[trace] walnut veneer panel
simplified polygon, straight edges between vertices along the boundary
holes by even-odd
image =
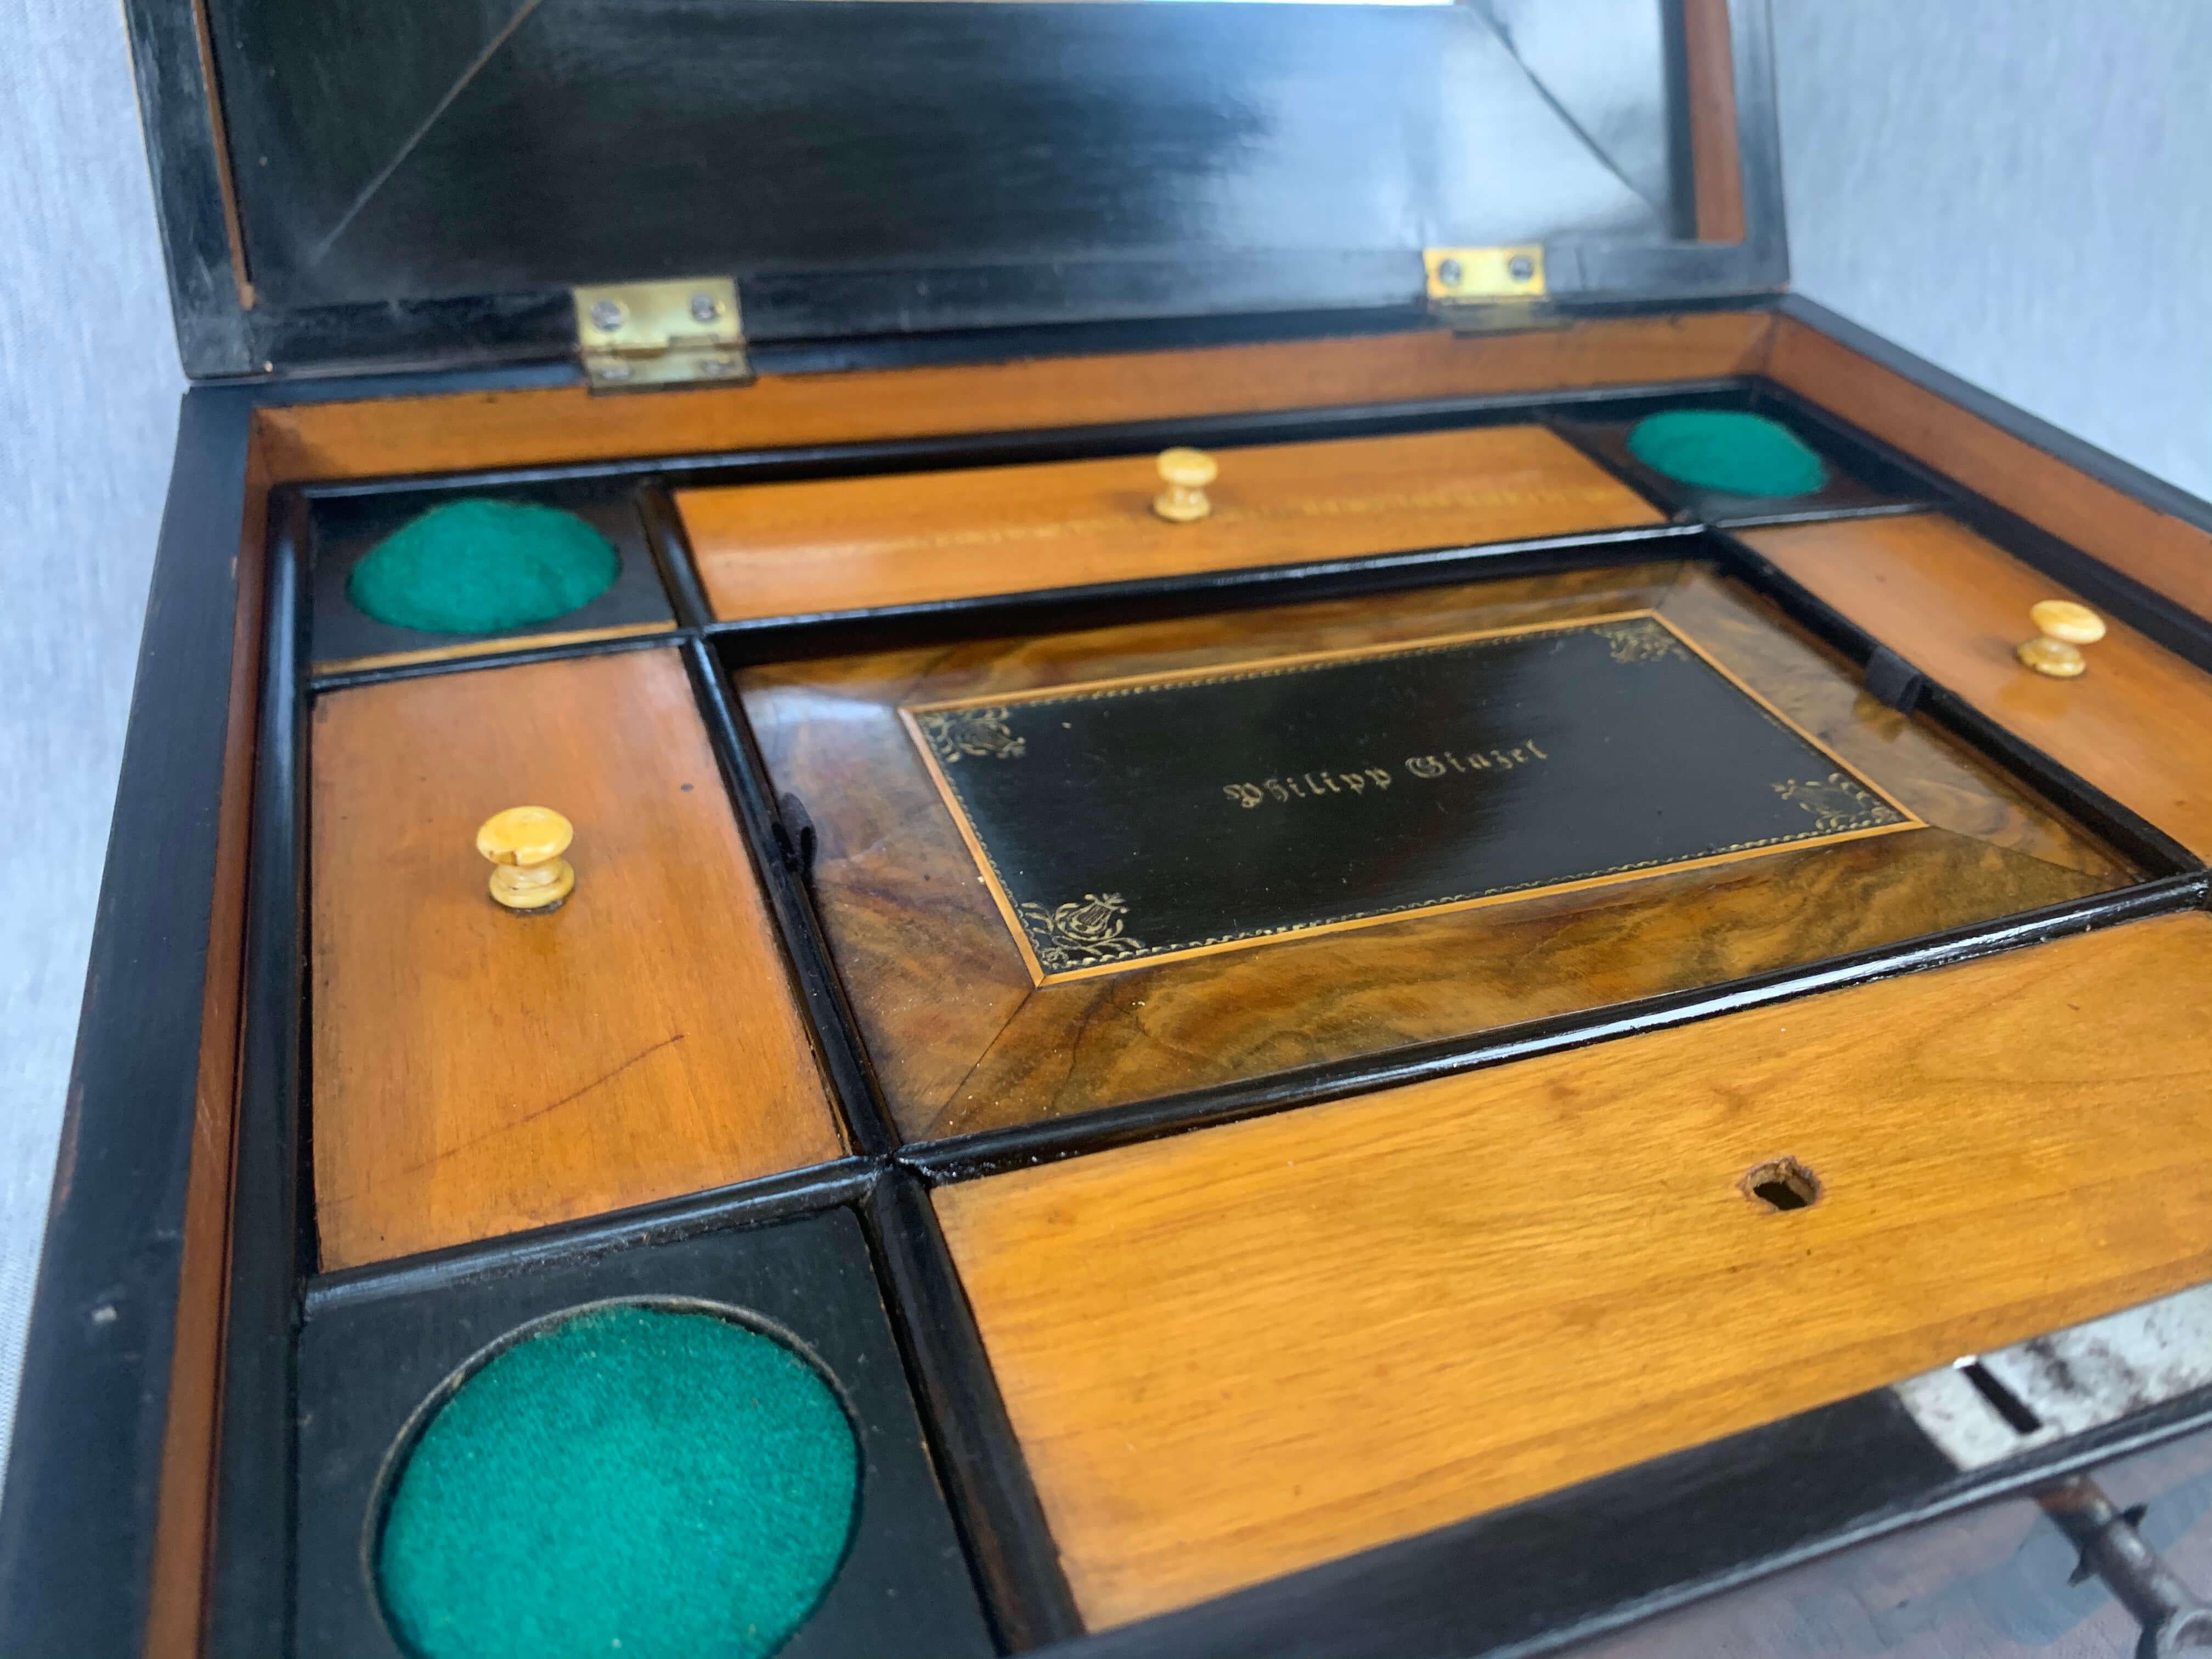
[[[1765,557],[1936,681],[2204,857],[2212,857],[2212,677],[2122,624],[2112,623],[2106,639],[2087,648],[2088,671],[2070,682],[2035,673],[2018,662],[2013,649],[2037,633],[2027,613],[2039,599],[2075,596],[1948,518],[1931,514],[1836,522],[1753,532],[1745,538]]]
[[[1152,456],[694,490],[677,495],[702,580],[717,617],[728,620],[922,602],[1660,524],[1662,513],[1547,429],[1524,426],[1221,450],[1212,516],[1192,525],[1169,524],[1150,510],[1161,483]]]
[[[892,1110],[909,1139],[930,1139],[1111,1107],[1171,1093],[1704,986],[1848,953],[2109,890],[2131,873],[2093,841],[1961,745],[1863,695],[1854,673],[1742,588],[1691,566],[1660,562],[1011,641],[988,641],[747,670],[738,684],[776,785],[804,799],[818,832],[813,883],[827,933]],[[1931,828],[1862,842],[1777,852],[1715,869],[1680,871],[1137,967],[1094,978],[1036,984],[896,710],[899,705],[1652,608]]]
[[[2212,1264],[2212,918],[2191,913],[1671,1030],[939,1189],[934,1199],[1079,1602],[1094,1626],[1184,1604],[1763,1423],[2202,1280]],[[1811,1167],[1825,1192],[1809,1208],[1776,1212],[1738,1189],[1751,1167],[1786,1153]]]
[[[632,652],[392,682],[323,696],[313,720],[313,1163],[323,1267],[342,1267],[684,1194],[839,1156],[842,1144],[758,888],[680,661],[671,651]],[[493,811],[521,803],[553,806],[575,822],[576,894],[551,915],[515,915],[491,902],[474,831]]]
[[[750,386],[678,391],[643,397],[592,398],[580,386],[268,407],[256,410],[256,441],[276,481],[473,470],[610,458],[1070,426],[1189,416],[1699,379],[1753,372],[1762,360],[1772,319],[1758,312],[1717,312],[1662,317],[1582,319],[1563,329],[1462,338],[1439,329],[1337,339],[947,367],[765,376]]]

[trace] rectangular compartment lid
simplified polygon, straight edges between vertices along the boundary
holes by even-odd
[[[1540,245],[1556,302],[1687,300],[1778,289],[1786,277],[1765,0],[1464,0],[1461,4],[849,0],[128,0],[186,369],[196,377],[522,359],[573,351],[572,287],[663,278],[736,276],[750,341],[817,340],[1122,319],[1417,309],[1440,250]]]

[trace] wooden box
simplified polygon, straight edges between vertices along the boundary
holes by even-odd
[[[1565,52],[1534,8],[574,3],[499,8],[129,0],[190,392],[160,549],[0,1529],[0,1652],[437,1659],[496,1652],[1462,1656],[1540,1651],[1931,1655],[2202,1638],[2212,1237],[2212,512],[1790,295],[1762,0],[1565,8],[1614,49]]]

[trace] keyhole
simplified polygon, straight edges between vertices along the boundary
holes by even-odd
[[[1822,1187],[1814,1173],[1794,1158],[1785,1157],[1757,1165],[1744,1176],[1741,1186],[1747,1194],[1778,1212],[1795,1211],[1808,1206],[1820,1198]]]

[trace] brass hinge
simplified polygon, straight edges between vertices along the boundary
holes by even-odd
[[[579,349],[592,392],[623,392],[706,384],[744,385],[754,379],[747,356],[736,284],[729,278],[700,278],[663,282],[580,287],[572,291]]]
[[[1547,297],[1544,248],[1539,244],[1498,246],[1424,249],[1427,296],[1432,311],[1448,321],[1455,332],[1490,332],[1564,325],[1565,320]]]

